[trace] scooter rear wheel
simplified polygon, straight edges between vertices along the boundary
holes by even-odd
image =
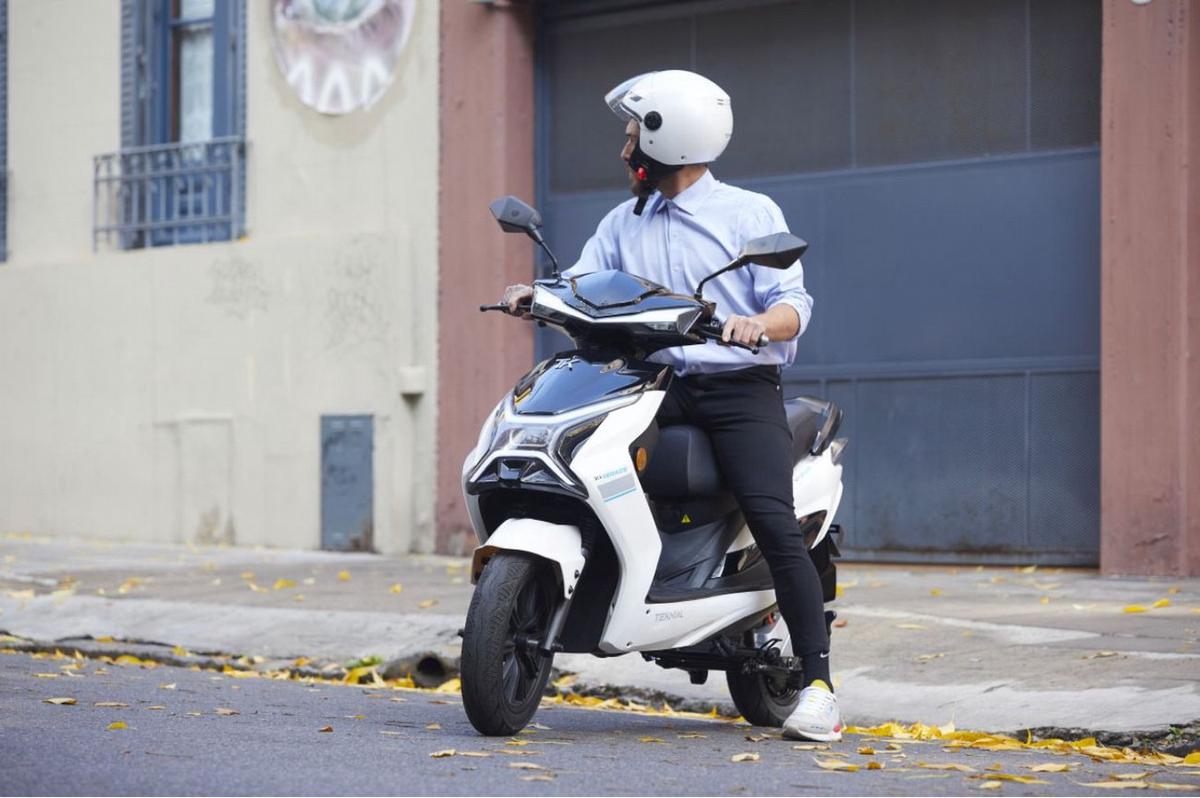
[[[728,670],[727,681],[733,703],[745,719],[753,726],[780,727],[799,703],[799,691],[792,687],[788,687],[786,678],[766,672],[742,673],[736,670]]]
[[[463,635],[461,674],[463,704],[471,724],[482,734],[491,736],[512,735],[526,726],[536,711],[551,671],[552,657],[531,649],[523,641],[544,639],[557,599],[555,581],[547,565],[533,556],[503,551],[489,561],[479,579],[468,612]]]

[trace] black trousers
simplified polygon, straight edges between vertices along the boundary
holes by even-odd
[[[710,437],[724,481],[738,501],[753,536],[771,570],[781,614],[789,627],[794,654],[800,656],[829,650],[829,642],[824,615],[823,595],[818,574],[807,550],[793,508],[791,435],[783,405],[779,368],[772,366],[757,366],[739,370],[673,379],[658,415],[660,427],[686,422],[704,429]]]

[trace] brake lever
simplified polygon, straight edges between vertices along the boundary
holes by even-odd
[[[479,312],[498,311],[507,315],[521,317],[521,314],[528,314],[531,309],[531,303],[526,302],[519,304],[517,313],[512,312],[506,303],[501,303],[482,305],[479,306]]]

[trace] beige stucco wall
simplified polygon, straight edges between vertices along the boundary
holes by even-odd
[[[375,415],[375,545],[382,552],[432,549],[437,315],[438,3],[422,0],[392,88],[374,108],[343,117],[324,117],[304,107],[281,78],[270,46],[267,4],[250,0],[247,58],[247,237],[238,242],[123,251],[92,249],[92,156],[119,149],[119,3],[88,0],[9,0],[9,259],[0,272],[0,530],[188,542],[232,529],[237,543],[316,548],[320,533],[320,415]]]

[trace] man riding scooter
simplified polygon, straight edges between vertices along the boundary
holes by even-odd
[[[793,510],[791,440],[783,403],[780,370],[794,361],[798,338],[810,321],[812,300],[804,288],[802,267],[798,264],[785,271],[753,266],[725,274],[710,283],[709,294],[728,314],[722,334],[723,341],[756,346],[764,334],[771,342],[757,357],[741,347],[665,348],[650,359],[673,366],[675,374],[659,413],[659,425],[687,423],[702,428],[709,436],[723,478],[736,498],[756,542],[770,566],[779,606],[804,674],[799,703],[783,725],[785,736],[823,741],[841,740],[842,722],[830,680],[829,647],[821,584]],[[608,212],[565,277],[606,270],[624,270],[686,295],[711,271],[712,264],[731,261],[749,239],[788,230],[780,209],[769,197],[719,182],[708,168],[726,149],[733,129],[730,97],[712,81],[692,72],[670,70],[637,76],[619,85],[605,97],[612,111],[626,122],[626,141],[620,153],[629,171],[632,198]],[[513,285],[506,290],[503,300],[514,314],[534,293],[528,285]]]

